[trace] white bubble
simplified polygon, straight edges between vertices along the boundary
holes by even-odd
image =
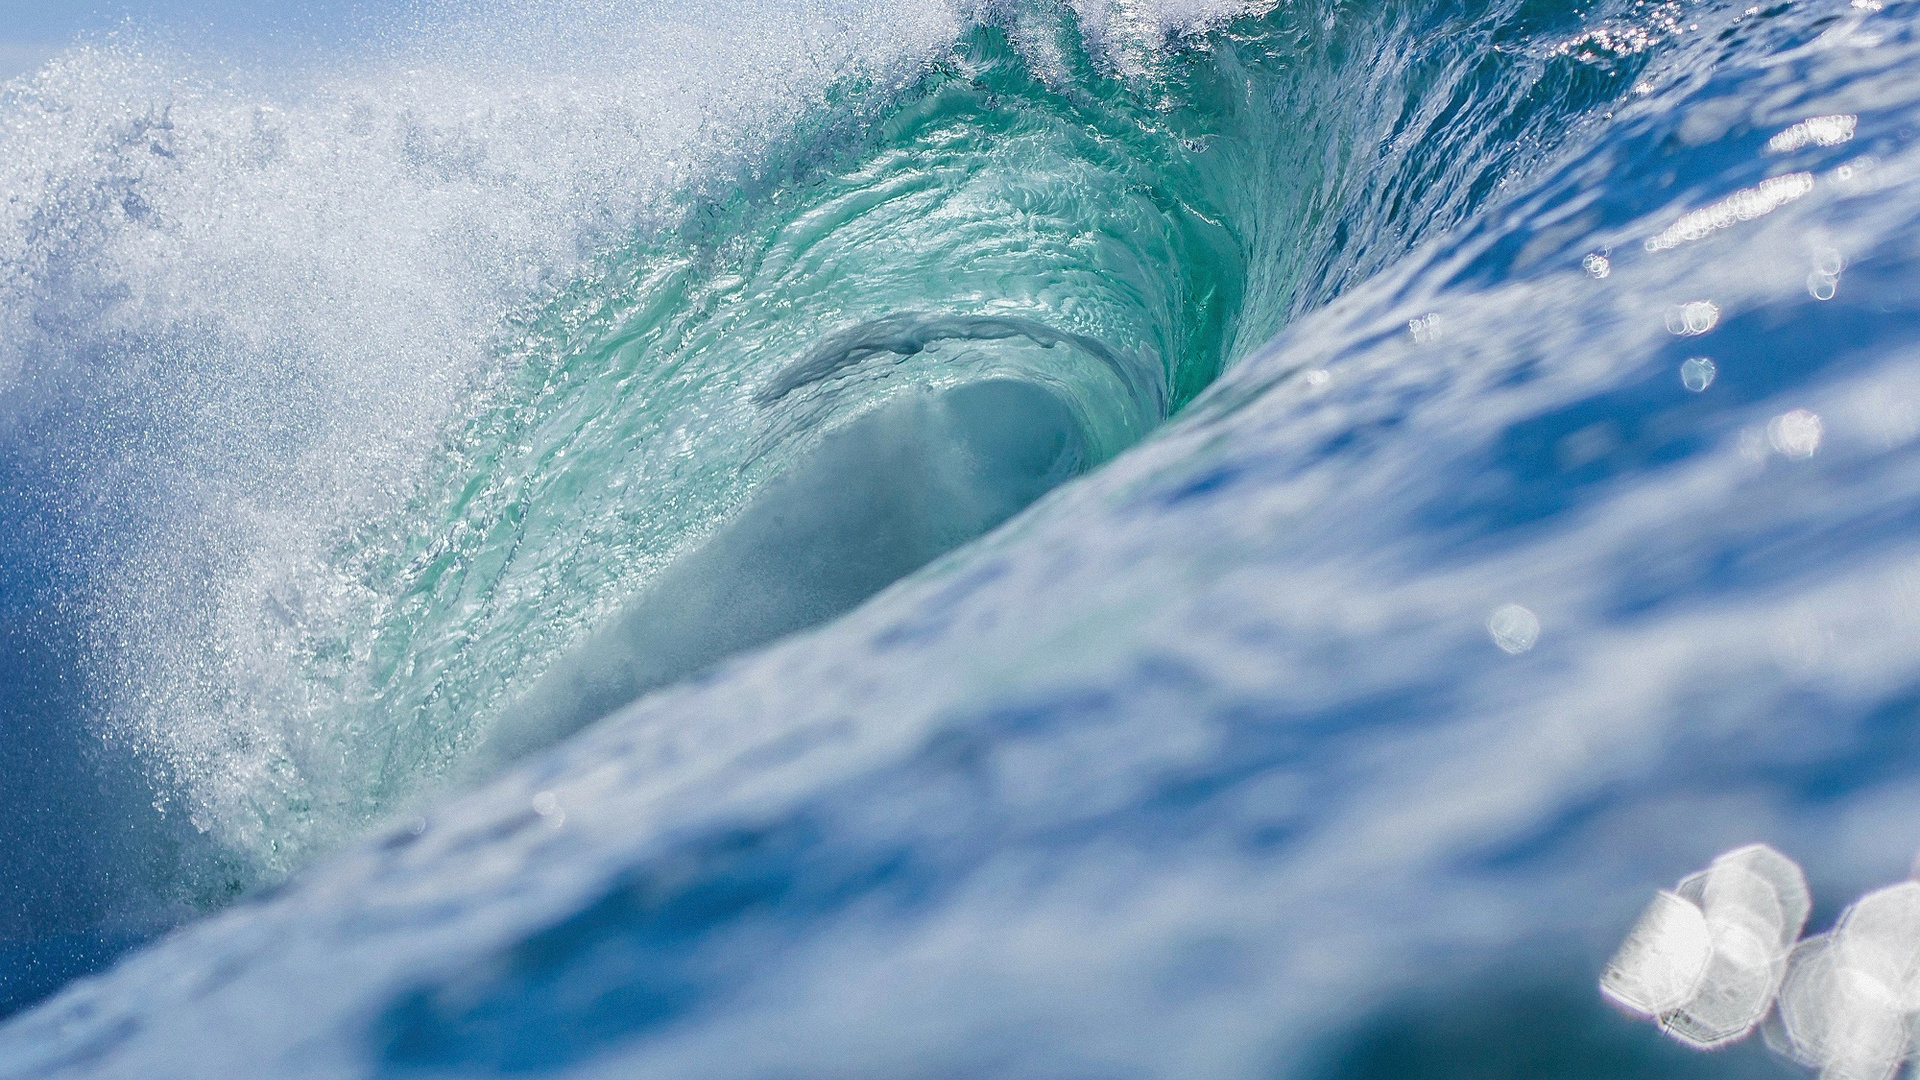
[[[1859,180],[1863,180],[1877,166],[1877,161],[1872,155],[1862,155],[1838,166],[1830,174],[1833,180],[1844,185],[1850,185]]]
[[[1864,972],[1892,991],[1902,1011],[1920,1011],[1920,883],[1907,882],[1869,894],[1861,899],[1842,917],[1837,931],[1846,963]]]
[[[1687,390],[1698,393],[1708,388],[1713,383],[1718,370],[1711,359],[1704,357],[1692,357],[1684,361],[1680,367],[1680,374],[1683,384]]]
[[[1760,1025],[1770,1048],[1818,1071],[1822,1080],[1890,1080],[1920,1045],[1920,882],[1910,881],[1868,894],[1844,911],[1832,932],[1792,944],[1805,925],[1812,902],[1800,867],[1770,847],[1756,844],[1720,855],[1707,870],[1685,877],[1672,892],[1659,892],[1601,975],[1602,994],[1631,1011],[1653,1018],[1674,1039],[1704,1050],[1735,1041]]]
[[[556,795],[550,791],[541,791],[531,798],[531,807],[535,813],[545,820],[546,824],[556,829],[564,824],[566,816]]]
[[[1657,1015],[1661,1026],[1672,1038],[1697,1048],[1716,1047],[1746,1036],[1767,1016],[1787,968],[1788,950],[1805,924],[1812,902],[1798,865],[1766,845],[1751,845],[1721,855],[1705,870],[1683,879],[1672,893],[1660,893],[1602,975],[1602,990],[1609,998],[1644,1015]]]
[[[1814,190],[1815,180],[1811,173],[1802,172],[1766,179],[1755,187],[1741,190],[1721,201],[1686,214],[1660,233],[1644,242],[1646,250],[1658,252],[1671,249],[1685,243],[1702,239],[1719,230],[1769,214],[1783,205],[1805,196]]]
[[[1706,333],[1716,326],[1720,317],[1720,308],[1710,301],[1700,300],[1674,306],[1668,310],[1665,321],[1668,331],[1678,336],[1696,336]]]
[[[1488,619],[1487,629],[1495,644],[1509,655],[1516,655],[1528,651],[1536,644],[1541,630],[1540,620],[1531,610],[1516,604],[1506,604],[1496,609]]]
[[[1604,279],[1610,275],[1611,269],[1610,259],[1605,255],[1596,253],[1586,255],[1582,262],[1583,269],[1592,277],[1596,279]]]
[[[1799,460],[1809,458],[1816,453],[1823,439],[1823,425],[1819,415],[1804,409],[1797,409],[1771,418],[1767,426],[1768,442],[1777,453],[1789,458]]]
[[[1603,994],[1626,1009],[1651,1018],[1680,1007],[1695,995],[1712,951],[1710,932],[1703,913],[1696,905],[1672,893],[1661,890],[1649,904],[1603,972],[1600,984]]]
[[[1791,152],[1810,145],[1826,147],[1842,144],[1853,137],[1857,126],[1857,116],[1847,114],[1814,117],[1793,125],[1770,138],[1765,149],[1772,153]]]
[[[1801,1063],[1820,1070],[1825,1080],[1887,1080],[1914,1051],[1912,1026],[1920,1009],[1920,883],[1909,882],[1869,894],[1845,911],[1831,934],[1810,939],[1794,950],[1780,997],[1778,1020],[1768,1029],[1769,1044]]]
[[[1662,1018],[1662,1028],[1678,1041],[1703,1049],[1721,1046],[1745,1036],[1756,1027],[1772,1005],[1784,952],[1741,919],[1706,919],[1713,948],[1698,989],[1690,1000]]]
[[[1856,1067],[1843,1070],[1847,1075],[1856,1072],[1862,1058],[1886,1057],[1900,1048],[1885,1046],[1888,1041],[1881,1032],[1890,1001],[1847,971],[1831,934],[1803,941],[1793,952],[1779,998],[1777,1026],[1781,1035],[1769,1031],[1769,1045],[1806,1065],[1820,1070],[1846,1059]]]
[[[1709,872],[1713,879],[1732,874],[1747,876],[1766,882],[1773,902],[1778,905],[1778,919],[1774,931],[1782,948],[1792,945],[1802,931],[1811,912],[1811,897],[1804,874],[1798,864],[1771,847],[1763,844],[1754,844],[1725,853],[1714,861]],[[1717,898],[1725,894],[1710,880],[1703,894],[1709,915],[1719,910]]]

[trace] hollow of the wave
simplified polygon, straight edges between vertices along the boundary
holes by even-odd
[[[1089,458],[1084,430],[1060,394],[1031,381],[996,377],[938,392],[918,392],[898,397],[826,436],[817,449],[778,478],[714,536],[672,564],[604,629],[555,665],[501,718],[476,756],[481,770],[497,767],[562,738],[654,689],[679,681],[738,653],[831,619],[954,548],[989,531],[1083,468]]]

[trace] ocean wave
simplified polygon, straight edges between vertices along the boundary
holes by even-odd
[[[1610,1015],[1591,981],[1652,887],[1723,850],[1762,841],[1804,862],[1813,911],[1904,872],[1912,849],[1913,491],[1911,7],[1501,3],[1456,5],[908,4],[627,13],[557,6],[453,20],[270,92],[119,39],[73,49],[5,91],[0,360],[8,495],[56,548],[21,539],[8,593],[63,612],[86,687],[57,719],[117,787],[84,851],[100,882],[80,929],[99,936],[211,915],[0,1031],[0,1075],[65,1075],[1459,1076],[1517,1061],[1528,1075],[1748,1075],[1773,1066],[1753,1044],[1698,1058]],[[1681,993],[1652,976],[1612,995],[1663,1016]]]

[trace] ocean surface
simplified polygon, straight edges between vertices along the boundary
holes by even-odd
[[[639,1077],[714,1080],[1531,1080],[1892,1076],[1920,1033],[1920,909],[1873,924],[1855,900],[1908,878],[1920,837],[1920,11],[1912,0],[1060,0],[747,0],[650,5],[542,0],[405,12],[357,39],[255,55],[133,25],[82,39],[0,86],[0,1005],[0,1077],[229,1078]],[[1899,1032],[1868,1054],[1860,992],[1832,997],[1814,1050],[1785,1004],[1702,1051],[1616,972],[1675,911],[1722,935],[1732,881],[1770,883],[1766,933],[1914,960],[1876,985]],[[1812,978],[1776,954],[1758,1008]]]

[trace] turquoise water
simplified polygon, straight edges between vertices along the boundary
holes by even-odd
[[[1366,176],[1378,159],[1320,160],[1347,132],[1301,129],[1271,102],[1333,98],[1342,58],[1412,32],[1410,12],[1388,11],[1331,33],[1286,10],[1143,53],[1140,71],[1103,71],[1065,13],[1039,9],[1003,25],[977,25],[926,71],[891,91],[856,82],[830,87],[826,116],[784,140],[741,190],[701,207],[667,238],[649,237],[601,257],[605,268],[531,313],[512,339],[520,361],[474,404],[419,493],[391,518],[363,528],[330,557],[370,603],[293,644],[315,679],[349,698],[321,722],[341,739],[307,751],[354,762],[319,799],[323,829],[333,814],[368,819],[487,739],[516,687],[539,673],[574,644],[622,598],[644,589],[677,554],[697,547],[767,482],[803,462],[825,433],[902,395],[921,398],[996,379],[1047,390],[1071,416],[1076,471],[1094,467],[1139,440],[1298,310],[1468,212],[1555,127],[1591,108],[1595,92],[1631,77],[1568,58],[1483,73],[1518,90],[1541,78],[1568,80],[1565,97],[1524,118],[1526,143],[1486,154],[1460,175],[1405,133],[1396,176]],[[1445,75],[1396,72],[1409,95],[1451,95],[1473,113],[1454,122],[1477,127],[1492,121]],[[873,588],[1001,519],[1037,488],[875,578]],[[879,447],[828,467],[848,476],[898,469]],[[725,593],[752,587],[715,568],[707,587]],[[1331,222],[1327,200],[1363,208],[1353,221]],[[298,836],[311,818],[264,824]],[[952,440],[902,431],[881,441]],[[1493,30],[1515,18],[1474,13]]]
[[[25,526],[3,542],[10,690],[8,1001],[20,1006],[174,926],[185,929],[0,1030],[0,1075],[1411,1076],[1763,1075],[1784,1068],[1755,1044],[1695,1056],[1608,1010],[1592,980],[1648,894],[1735,844],[1768,841],[1807,866],[1819,924],[1912,857],[1911,442],[1911,9],[1899,4],[1072,4],[899,3],[620,12],[560,4],[432,21],[366,49],[254,70],[126,32],[73,49],[2,92],[0,483]]]

